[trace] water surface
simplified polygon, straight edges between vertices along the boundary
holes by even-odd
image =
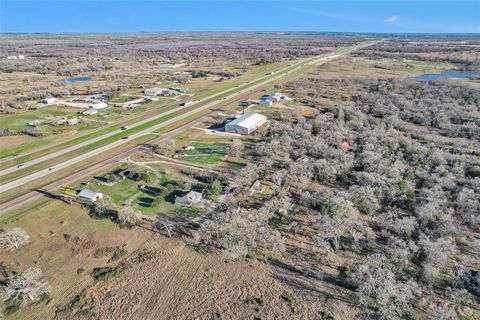
[[[412,77],[411,79],[419,81],[434,81],[445,78],[469,78],[473,77],[478,78],[480,77],[480,71],[465,71],[449,70],[441,73],[435,74],[424,74],[420,76],[416,77]]]

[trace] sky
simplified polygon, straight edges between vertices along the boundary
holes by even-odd
[[[0,0],[0,32],[149,32],[172,31],[307,31],[330,32],[419,33],[480,33],[480,1],[430,0],[423,1],[407,0],[385,0],[367,1],[361,0],[339,1],[312,0],[308,1],[296,0],[226,0],[222,1],[202,0],[149,0],[145,1],[119,0],[28,0]]]

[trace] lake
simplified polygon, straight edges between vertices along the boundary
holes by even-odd
[[[63,81],[71,83],[79,82],[84,81],[91,81],[92,79],[92,77],[84,76],[86,77],[79,77],[64,79]]]
[[[411,79],[419,81],[433,81],[445,78],[461,78],[480,77],[480,71],[464,71],[448,70],[450,71],[445,71],[441,73],[435,74],[424,74],[420,76],[416,77],[412,77]]]

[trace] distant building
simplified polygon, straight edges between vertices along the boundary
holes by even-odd
[[[98,113],[99,112],[95,109],[88,109],[85,111],[81,113],[84,115],[94,115]]]
[[[122,103],[117,103],[114,105],[115,107],[126,108],[130,109],[139,106],[139,105],[147,103],[147,100],[144,98],[138,98],[140,99],[136,99]]]
[[[130,172],[130,170],[128,169],[119,169],[115,171],[114,174],[118,179],[124,180],[129,176]]]
[[[261,101],[260,99],[259,105],[264,106],[271,106],[273,104],[272,100],[268,99],[262,99]]]
[[[144,94],[148,96],[155,96],[160,95],[160,93],[162,89],[163,88],[149,88],[144,90]]]
[[[59,120],[58,119],[57,124],[62,125],[66,124],[70,125],[74,125],[79,123],[79,119],[77,118],[73,118],[69,119],[65,118],[63,118]]]
[[[87,189],[84,189],[80,191],[80,192],[77,196],[78,198],[92,202],[96,202],[98,199],[102,199],[103,198],[103,194],[99,192],[92,191]]]
[[[106,103],[99,99],[87,98],[81,98],[79,99],[72,99],[64,102],[65,105],[72,107],[88,109],[102,109],[107,107]]]
[[[267,120],[266,116],[256,113],[247,114],[243,115],[236,119],[229,122],[225,125],[225,131],[227,132],[243,134],[249,134],[253,132],[264,124]]]
[[[97,95],[90,96],[92,97],[90,98],[96,100],[106,103],[109,101],[109,97],[107,95],[99,94]]]
[[[41,121],[39,120],[34,120],[32,121],[27,123],[27,125],[35,127],[41,124]]]
[[[58,103],[59,100],[55,98],[51,97],[47,98],[46,98],[41,101],[42,103],[47,104],[53,104]]]
[[[177,196],[175,199],[175,203],[182,206],[191,207],[198,206],[202,206],[205,204],[205,200],[203,200],[202,195],[201,193],[193,191],[189,191],[182,196]]]
[[[281,100],[282,98],[282,94],[278,93],[274,93],[270,95],[269,99],[273,102],[277,102]]]
[[[251,196],[252,195],[256,193],[261,192],[262,188],[261,182],[258,180],[256,180],[250,187],[247,192],[247,195]]]

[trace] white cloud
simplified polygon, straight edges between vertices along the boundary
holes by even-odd
[[[391,17],[387,19],[387,21],[392,23],[397,21],[398,19],[399,21],[399,17],[397,16],[391,16]]]

